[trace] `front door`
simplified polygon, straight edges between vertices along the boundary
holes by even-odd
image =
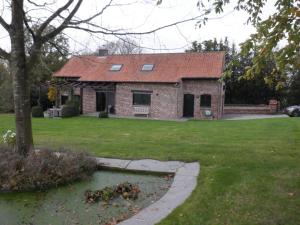
[[[96,110],[97,112],[106,111],[106,93],[104,92],[96,92]]]
[[[186,117],[194,117],[194,95],[190,94],[184,94],[184,105],[183,116]]]

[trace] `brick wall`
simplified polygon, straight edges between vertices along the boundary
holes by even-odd
[[[218,119],[222,117],[223,106],[222,108],[224,94],[222,90],[222,83],[215,80],[185,80],[180,83],[174,84],[160,83],[120,83],[116,85],[116,102],[115,107],[117,116],[121,116],[130,117],[134,116],[133,95],[133,90],[140,91],[151,91],[151,100],[150,113],[149,117],[153,118],[168,119],[177,119],[183,117],[183,104],[184,94],[194,94],[194,117],[197,119],[204,119],[204,108],[200,108],[200,96],[203,94],[210,94],[212,98],[211,110],[213,114],[213,118]],[[83,114],[96,112],[96,95],[94,89],[84,88],[83,91]]]
[[[194,117],[197,119],[202,119],[207,118],[204,116],[204,112],[206,109],[210,109],[212,112],[212,118],[216,119],[220,119],[222,117],[223,111],[223,106],[224,92],[222,86],[223,86],[222,82],[221,82],[214,80],[184,80],[182,86],[182,87],[183,94],[193,94],[194,96]],[[211,108],[203,108],[200,107],[200,103],[201,95],[205,95],[203,94],[207,94],[211,95]]]
[[[278,112],[280,108],[280,103],[276,100],[270,100],[268,105],[225,105],[224,110],[224,114],[274,114]]]
[[[258,106],[253,105],[248,106],[230,105],[225,105],[224,110],[224,114],[269,114],[270,110],[268,105],[256,105]]]
[[[95,90],[94,90],[90,88],[83,88],[83,94],[82,99],[83,109],[82,107],[83,114],[93,113],[96,112],[96,94]]]
[[[151,118],[174,119],[179,118],[178,111],[178,93],[179,87],[175,86],[175,84],[158,84],[136,83],[120,83],[122,84],[117,84],[116,89],[116,116],[134,116],[133,109],[133,102],[132,97],[133,95],[132,90],[147,91],[152,91],[151,97],[150,116]]]

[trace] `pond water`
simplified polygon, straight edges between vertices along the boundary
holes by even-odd
[[[0,193],[0,225],[19,225],[23,224],[38,225],[66,225],[77,224],[87,225],[104,224],[113,220],[113,218],[117,219],[130,216],[161,198],[167,191],[173,181],[172,178],[167,179],[165,175],[151,175],[145,174],[110,171],[99,171],[94,173],[92,179],[87,181],[74,183],[74,184],[52,189],[46,192],[24,193]],[[85,198],[84,194],[86,190],[98,190],[108,186],[116,185],[127,181],[139,185],[141,191],[137,200],[126,200],[121,197],[115,199],[108,204],[103,202],[92,204],[85,203]]]

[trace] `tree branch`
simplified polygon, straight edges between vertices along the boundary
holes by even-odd
[[[48,3],[44,2],[43,4],[39,4],[34,2],[30,0],[28,0],[26,1],[33,5],[37,7],[43,7],[51,5],[52,5],[56,2]]]
[[[110,7],[113,1],[114,0],[110,0],[110,2],[106,5],[103,7],[101,11],[86,19],[77,21],[75,22],[76,21],[72,22],[71,20],[69,24],[76,25],[82,24],[83,23],[87,23],[94,19],[95,18],[103,14],[104,11],[109,7]]]
[[[27,29],[32,36],[34,42],[36,38],[36,37],[34,32],[30,26],[28,22],[28,20],[26,16],[26,14],[23,10],[24,18],[24,23]]]
[[[62,46],[58,46],[55,42],[51,41],[47,42],[56,49],[58,53],[62,56],[67,57],[67,54],[63,53],[68,51],[67,50],[66,48],[62,48]]]
[[[66,17],[60,26],[47,34],[43,36],[42,35],[43,32],[47,27],[55,18],[60,16],[60,13],[68,9],[68,7],[75,1],[73,0],[69,0],[66,4],[53,13],[38,29],[35,35],[35,39],[31,49],[31,55],[28,61],[28,66],[29,70],[32,68],[36,60],[38,59],[42,45],[48,41],[53,38],[58,34],[64,29],[65,29],[67,25],[73,17],[78,10],[83,0],[79,0],[73,9],[70,13],[68,17]]]
[[[49,24],[58,16],[64,11],[68,9],[68,7],[75,1],[73,0],[69,0],[66,4],[58,9],[44,22],[43,22],[37,32],[37,35],[40,36],[41,36],[42,33]],[[82,0],[79,1],[82,2]]]
[[[3,28],[9,33],[10,33],[10,25],[7,23],[6,22],[0,15],[0,26],[1,24]]]
[[[183,20],[168,24],[151,30],[143,32],[123,32],[115,31],[105,28],[99,26],[95,24],[89,23],[87,23],[87,24],[99,29],[101,30],[95,30],[88,28],[81,27],[77,26],[69,25],[65,28],[68,28],[77,29],[92,33],[99,33],[107,35],[144,35],[154,33],[160,30],[167,28],[184,23],[196,20],[198,20],[204,16],[208,14],[206,13],[204,13],[198,16]]]
[[[68,25],[80,7],[81,3],[82,5],[83,0],[78,0],[77,4],[75,6],[68,16],[66,18],[61,24],[60,26],[55,29],[51,32],[42,37],[41,38],[42,43],[44,43],[50,39],[51,39],[64,30]],[[54,18],[59,15],[59,13],[54,17]],[[72,1],[73,3],[73,0],[71,0],[68,2]]]

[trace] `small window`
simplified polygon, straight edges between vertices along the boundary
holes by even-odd
[[[211,107],[211,95],[204,94],[206,95],[201,95],[200,103],[200,107]]]
[[[110,71],[120,71],[123,65],[121,64],[113,64],[110,69]]]
[[[133,105],[142,105],[149,106],[151,103],[151,93],[133,93]]]
[[[154,64],[144,64],[142,68],[142,71],[152,71],[154,67]]]

